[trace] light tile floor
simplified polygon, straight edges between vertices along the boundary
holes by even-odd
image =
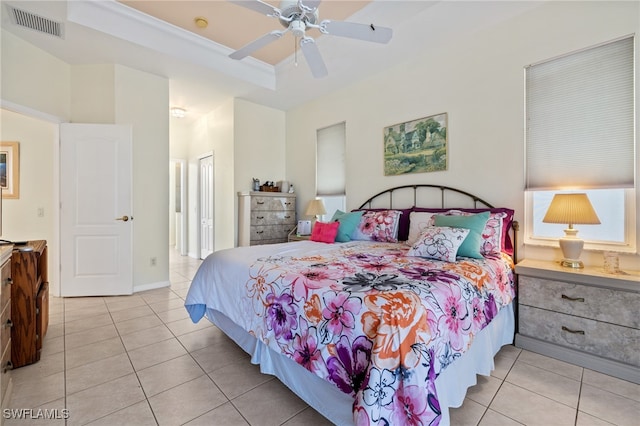
[[[13,371],[14,384],[11,409],[45,409],[64,418],[63,408],[69,411],[68,420],[7,419],[5,425],[136,425],[324,425],[329,423],[273,377],[261,374],[256,366],[250,364],[248,356],[214,326],[204,320],[197,324],[191,322],[183,306],[189,284],[200,262],[172,252],[170,262],[170,287],[124,297],[50,298],[50,324],[40,362]],[[489,377],[478,377],[478,384],[469,390],[463,407],[451,410],[452,425],[640,425],[640,386],[507,345],[496,356],[496,368]]]

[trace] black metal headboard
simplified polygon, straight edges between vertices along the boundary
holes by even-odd
[[[480,198],[470,193],[454,188],[440,185],[422,184],[406,185],[387,189],[371,197],[363,203],[359,208],[371,207],[373,202],[381,199],[385,196],[388,196],[389,203],[387,208],[394,208],[394,193],[406,192],[410,190],[413,192],[413,205],[408,207],[417,206],[419,201],[424,200],[426,197],[420,198],[419,195],[432,195],[439,192],[440,200],[440,206],[431,205],[423,207],[434,207],[447,208],[446,197],[446,193],[460,194],[470,198],[473,203],[473,208],[483,208],[481,207],[493,208],[494,206]],[[450,206],[451,207],[464,207],[460,205]]]
[[[422,184],[417,184],[413,185],[407,185],[390,188],[372,196],[360,205],[359,209],[378,207],[393,208],[407,208],[417,206],[421,207],[444,208],[494,208],[494,206],[481,198],[462,190],[442,185]],[[519,225],[517,221],[513,221],[511,232],[511,236],[514,248],[513,258],[517,263],[517,249],[518,245],[517,234],[519,229]],[[396,200],[403,205],[393,204]]]

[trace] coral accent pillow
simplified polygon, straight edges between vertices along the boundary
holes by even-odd
[[[439,227],[426,227],[406,255],[411,256],[415,256],[451,262],[455,262],[458,250],[471,231],[465,228]]]
[[[340,242],[346,242],[351,241],[351,235],[360,222],[361,218],[364,213],[363,211],[358,211],[347,213],[337,210],[332,217],[331,222],[336,222],[336,221],[340,223],[336,237],[335,241]]]
[[[465,216],[450,215],[452,216],[435,215],[434,226],[445,226],[465,228],[471,231],[460,247],[458,253],[461,256],[482,259],[481,247],[483,242],[482,233],[491,213],[487,212]]]
[[[310,240],[313,241],[328,243],[334,243],[340,224],[339,222],[324,223],[322,222],[316,222],[313,228]]]

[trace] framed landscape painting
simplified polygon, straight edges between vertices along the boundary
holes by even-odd
[[[15,199],[19,198],[19,142],[0,142],[0,185],[2,193],[2,197],[6,199]]]
[[[447,170],[448,160],[447,121],[447,112],[390,126],[384,128],[384,174],[388,176],[399,175],[409,173],[419,173],[441,171]]]

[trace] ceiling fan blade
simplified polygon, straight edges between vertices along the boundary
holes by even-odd
[[[280,16],[281,11],[273,6],[269,4],[259,0],[229,0],[230,2],[268,16]]]
[[[374,26],[376,25],[372,24],[369,25],[349,22],[325,20],[320,23],[320,31],[327,34],[344,37],[379,43],[386,43],[390,41],[393,32],[391,28]]]
[[[249,43],[243,47],[236,51],[230,54],[229,57],[233,59],[242,59],[249,55],[255,51],[260,49],[270,43],[280,38],[286,31],[280,31],[276,30],[266,34],[259,38]]]
[[[305,9],[309,11],[315,11],[318,7],[321,2],[321,0],[298,0],[299,7],[302,9]]]
[[[303,37],[300,41],[300,46],[303,53],[305,57],[307,63],[312,73],[315,78],[320,78],[328,76],[328,72],[319,50],[313,38],[309,37]]]

